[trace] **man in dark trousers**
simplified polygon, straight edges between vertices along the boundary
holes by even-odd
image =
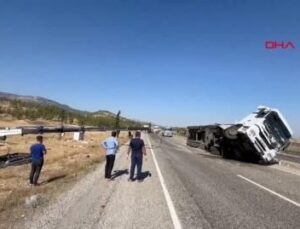
[[[106,149],[106,156],[105,175],[105,179],[109,179],[110,180],[112,179],[111,174],[114,164],[115,158],[118,148],[118,142],[116,138],[117,134],[116,130],[115,132],[114,130],[111,135],[112,136],[106,139],[106,140],[102,142],[102,146]]]
[[[43,143],[43,136],[40,135],[36,137],[37,143],[32,145],[30,149],[31,157],[32,161],[31,165],[30,180],[30,185],[34,185],[34,186],[38,185],[38,180],[43,166],[44,160],[44,156],[47,152],[46,148]]]
[[[137,177],[136,177],[138,181],[142,181],[141,172],[142,171],[143,155],[146,156],[146,151],[145,147],[144,142],[141,138],[141,132],[138,132],[138,130],[135,134],[135,138],[133,138],[130,142],[128,152],[128,157],[131,151],[131,161],[130,176],[129,181],[134,181],[134,177],[135,167],[137,167]]]

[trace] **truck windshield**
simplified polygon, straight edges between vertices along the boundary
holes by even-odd
[[[272,111],[265,117],[264,125],[265,125],[267,130],[276,140],[276,141],[282,145],[286,143],[286,142],[291,136],[290,132],[289,131],[280,118],[276,112]]]

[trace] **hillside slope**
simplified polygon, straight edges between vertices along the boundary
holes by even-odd
[[[25,119],[34,120],[38,119],[42,119],[54,121],[59,121],[67,124],[88,125],[99,126],[114,127],[116,123],[116,117],[117,115],[109,111],[103,110],[99,110],[95,112],[92,112],[75,109],[67,105],[46,98],[35,96],[28,96],[18,95],[10,93],[0,92],[0,113],[1,117],[12,117],[20,120]],[[139,126],[144,123],[137,121],[125,118],[126,117],[120,117],[119,126],[125,128],[131,126]]]

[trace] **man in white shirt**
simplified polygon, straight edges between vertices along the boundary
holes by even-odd
[[[115,157],[116,152],[117,154],[118,146],[118,142],[116,138],[116,134],[117,134],[114,130],[111,135],[112,136],[106,139],[106,140],[102,142],[102,146],[106,149],[106,159],[105,174],[105,178],[108,179],[112,179],[111,177],[111,173],[114,165]]]

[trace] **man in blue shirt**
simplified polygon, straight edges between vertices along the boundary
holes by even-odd
[[[141,132],[138,132],[138,130],[135,134],[135,138],[133,138],[130,142],[128,152],[128,157],[131,151],[131,161],[130,176],[129,181],[134,181],[134,175],[135,167],[137,167],[137,177],[136,177],[138,181],[142,181],[141,172],[142,171],[143,155],[146,156],[146,151],[144,142],[141,138]]]
[[[111,180],[111,173],[114,165],[115,157],[116,152],[117,154],[118,146],[118,142],[116,138],[117,133],[115,132],[117,131],[113,131],[111,135],[112,136],[106,139],[106,140],[102,142],[102,146],[106,149],[106,157],[105,174],[105,178]]]
[[[44,154],[48,153],[47,152],[46,148],[43,143],[43,137],[39,135],[39,136],[36,137],[37,143],[32,145],[30,149],[31,157],[32,161],[31,165],[30,180],[30,184],[35,186],[38,185],[38,179],[43,166],[44,160]]]

